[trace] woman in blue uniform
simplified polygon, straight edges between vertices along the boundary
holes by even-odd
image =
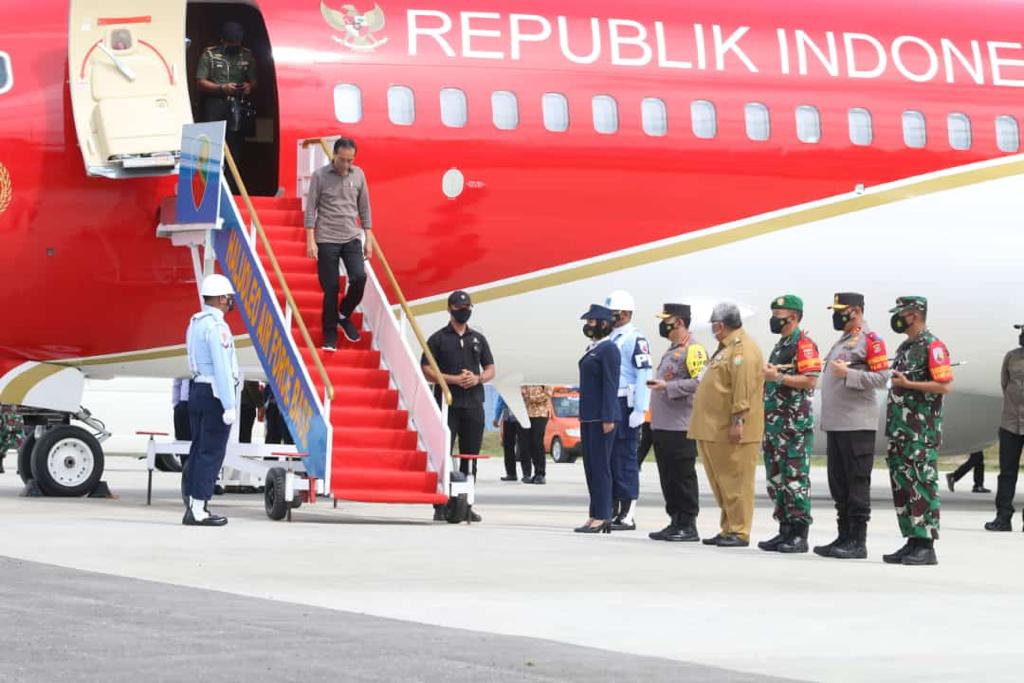
[[[617,398],[621,358],[618,348],[606,340],[612,329],[612,311],[604,306],[592,305],[589,311],[581,317],[585,322],[583,333],[593,341],[579,362],[580,380],[580,404],[579,414],[584,466],[590,500],[589,519],[585,524],[575,529],[576,533],[611,533],[612,500],[611,456],[615,433],[615,427],[620,418],[619,402]]]

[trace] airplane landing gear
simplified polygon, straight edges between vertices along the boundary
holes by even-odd
[[[35,425],[19,452],[18,459],[18,472],[26,486],[26,495],[42,495],[58,497],[77,497],[100,494],[107,489],[101,481],[105,463],[101,441],[110,436],[103,424],[83,408],[78,414],[54,414],[36,415]],[[83,423],[96,430],[95,434],[80,426],[68,424],[72,418]]]

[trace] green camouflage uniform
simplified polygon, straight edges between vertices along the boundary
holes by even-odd
[[[902,535],[906,538],[937,539],[939,534],[940,497],[938,491],[937,450],[941,443],[943,395],[892,387],[889,391],[886,418],[886,434],[889,438],[887,459],[898,522]],[[892,370],[904,374],[909,381],[950,381],[942,376],[952,377],[944,344],[925,329],[917,338],[904,341],[897,350]],[[935,360],[945,371],[932,370]],[[943,358],[931,358],[938,352]]]
[[[7,404],[0,404],[0,460],[8,450],[20,448],[25,440],[25,427],[23,418],[16,410],[14,406]]]
[[[224,45],[218,45],[207,48],[202,54],[197,67],[196,76],[198,80],[208,80],[218,85],[231,84],[239,84],[255,81],[255,62],[252,52],[247,48],[241,47],[237,53],[229,53]]]

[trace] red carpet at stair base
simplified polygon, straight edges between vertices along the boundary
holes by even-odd
[[[372,350],[372,333],[364,328],[361,313],[353,314],[352,321],[361,330],[362,340],[353,344],[339,334],[338,351],[331,353],[322,351],[321,309],[322,293],[316,273],[316,262],[306,256],[305,231],[299,198],[253,198],[253,203],[334,389],[330,419],[333,430],[332,493],[336,498],[356,501],[394,503],[444,503],[447,497],[436,493],[437,474],[426,470],[427,454],[417,449],[417,435],[409,429],[408,412],[399,409],[397,392],[389,388],[389,372],[381,366],[380,352]],[[323,397],[324,387],[295,323],[291,331],[319,395]],[[257,251],[284,309],[284,298],[262,245],[258,243]],[[244,204],[239,200],[245,222],[249,220]],[[346,289],[343,277],[340,291]]]

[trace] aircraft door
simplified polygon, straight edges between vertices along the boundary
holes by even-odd
[[[173,174],[180,154],[181,125],[192,122],[185,65],[186,48],[185,35],[186,1],[180,0],[140,3],[135,0],[72,0],[70,6],[68,50],[69,60],[69,84],[75,127],[87,174],[115,178]]]

